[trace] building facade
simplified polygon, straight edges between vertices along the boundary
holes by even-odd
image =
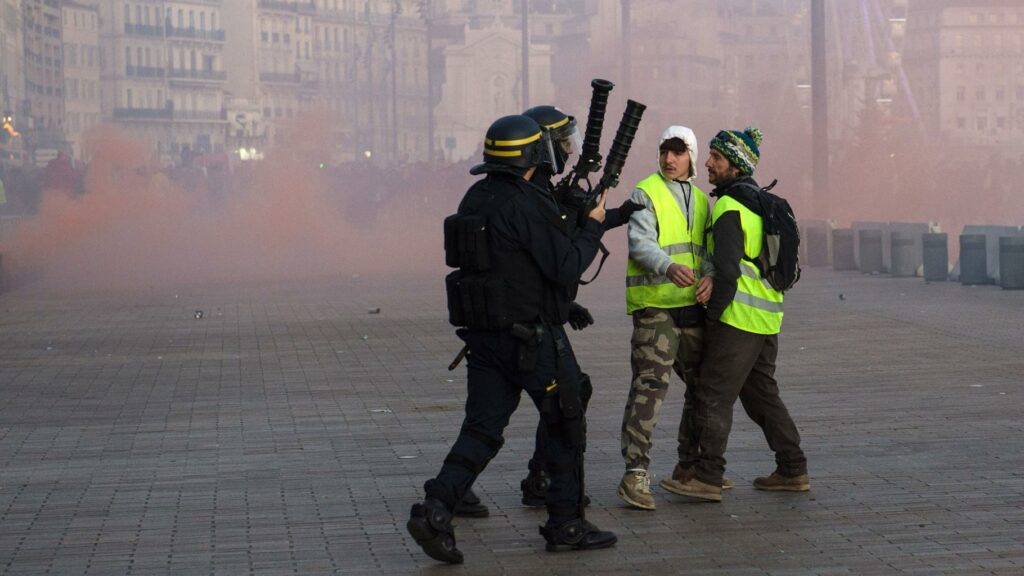
[[[99,52],[99,13],[97,7],[69,0],[65,0],[62,7],[63,15],[62,29],[64,69],[64,104],[65,110],[64,131],[72,157],[83,160],[82,137],[84,131],[102,122]]]
[[[907,35],[903,63],[926,131],[933,141],[956,142],[958,146],[966,144],[982,150],[1004,151],[1015,156],[1024,153],[1024,4],[1013,0],[993,0],[983,3],[964,0],[918,0],[910,4],[907,21]]]
[[[65,145],[64,128],[64,71],[62,49],[62,14],[59,0],[22,0],[22,30],[24,45],[24,58],[25,96],[21,109],[14,112],[26,120],[24,134],[27,153],[34,157],[38,151],[41,157],[34,160],[38,162],[44,161]]]
[[[122,127],[130,134],[152,145],[155,153],[165,162],[187,161],[192,155],[223,152],[227,125],[224,115],[223,101],[226,82],[223,54],[226,39],[219,0],[132,1],[120,0],[105,0],[100,3],[103,98],[103,115]]]
[[[21,163],[23,150],[23,141],[19,131],[25,129],[25,118],[21,117],[20,111],[25,109],[24,96],[25,85],[24,68],[25,60],[24,51],[25,47],[22,35],[22,15],[21,0],[0,0],[0,104],[3,116],[0,137],[0,161]]]

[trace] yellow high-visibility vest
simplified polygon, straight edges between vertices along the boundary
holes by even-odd
[[[690,268],[699,276],[701,264],[707,253],[705,240],[709,203],[707,195],[696,186],[691,184],[692,224],[687,222],[686,215],[659,173],[654,173],[636,185],[651,199],[658,222],[658,243],[662,250],[676,263]],[[696,284],[685,288],[679,288],[664,275],[652,271],[630,258],[627,263],[626,296],[627,314],[646,307],[661,308],[675,308],[696,304]]]
[[[783,294],[773,288],[761,275],[756,265],[747,258],[754,259],[761,253],[763,238],[763,221],[761,217],[730,196],[719,196],[712,210],[712,226],[726,212],[735,211],[739,213],[744,239],[744,251],[746,258],[740,258],[740,276],[737,281],[737,289],[734,297],[722,314],[720,321],[743,331],[760,334],[776,334],[780,331],[783,315]],[[709,241],[709,248],[713,252],[713,237]]]

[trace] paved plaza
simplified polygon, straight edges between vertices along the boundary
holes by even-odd
[[[422,496],[422,482],[436,473],[461,423],[466,371],[445,369],[460,345],[446,321],[442,278],[347,278],[80,294],[20,290],[0,295],[0,575],[281,574],[716,574],[721,575],[1024,574],[1024,292],[812,269],[788,296],[777,376],[809,457],[812,491],[801,494],[755,492],[749,482],[773,470],[773,459],[760,432],[737,407],[726,473],[736,484],[721,504],[697,503],[656,490],[657,512],[630,510],[614,494],[623,467],[619,451],[619,427],[629,381],[629,319],[623,312],[621,268],[613,263],[580,297],[598,323],[573,337],[582,366],[594,379],[586,473],[590,520],[620,536],[616,548],[585,553],[547,554],[537,530],[545,513],[520,506],[519,484],[531,454],[536,412],[525,401],[506,432],[506,446],[477,481],[477,492],[492,511],[487,519],[458,519],[456,533],[466,564],[442,567],[424,555],[403,529],[411,504]],[[675,378],[654,439],[654,481],[671,473],[682,393]]]

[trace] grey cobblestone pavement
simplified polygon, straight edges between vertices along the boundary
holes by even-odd
[[[738,409],[726,473],[738,483],[721,504],[697,504],[656,490],[657,512],[628,510],[614,494],[622,469],[617,436],[629,381],[628,328],[616,266],[580,295],[598,322],[573,338],[582,365],[594,378],[587,471],[591,520],[621,537],[616,548],[586,553],[548,554],[537,531],[544,512],[520,506],[518,487],[531,453],[535,411],[525,402],[506,431],[506,446],[477,482],[478,492],[491,509],[490,518],[458,521],[457,537],[468,561],[461,567],[440,566],[426,557],[404,531],[404,521],[426,478],[436,473],[461,423],[465,370],[445,370],[459,343],[445,322],[441,277],[399,281],[352,278],[288,284],[204,287],[131,293],[39,294],[24,291],[0,294],[0,574],[673,574],[784,575],[811,574],[1024,574],[1024,293],[812,269],[788,298],[778,375],[784,397],[800,428],[810,463],[813,490],[805,495],[753,491],[749,481],[772,470],[772,459],[758,430]],[[681,395],[674,379],[655,439],[652,467],[657,479],[671,472]]]

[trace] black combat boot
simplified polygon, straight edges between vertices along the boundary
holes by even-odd
[[[528,476],[521,481],[522,502],[525,506],[536,507],[544,507],[546,495],[550,484],[550,477],[544,470],[538,471],[530,470]]]
[[[489,516],[489,510],[487,506],[483,504],[480,499],[470,487],[467,491],[460,502],[456,506],[454,512],[454,516],[465,517],[481,518]]]
[[[452,515],[441,501],[433,498],[427,498],[424,502],[413,505],[410,518],[407,523],[407,529],[428,556],[439,561],[454,564],[462,564],[464,559],[462,552],[457,549],[454,534],[454,530],[451,523]]]
[[[612,532],[604,531],[582,518],[578,518],[556,526],[549,525],[540,527],[539,531],[547,541],[546,551],[553,552],[572,550],[590,550],[611,547],[617,542],[617,538]]]

